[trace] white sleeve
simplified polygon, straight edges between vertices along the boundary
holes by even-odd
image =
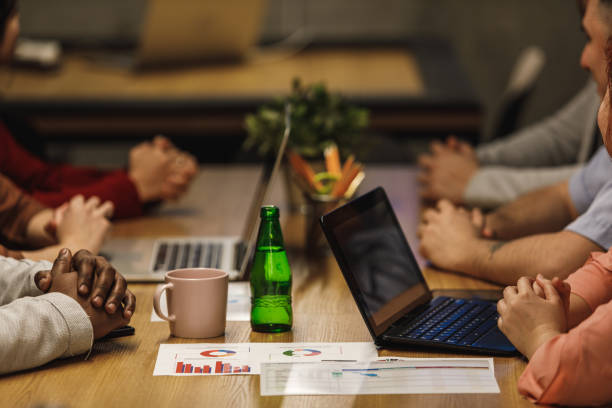
[[[570,179],[574,173],[584,166],[581,165],[538,168],[514,168],[495,166],[488,166],[479,169],[470,180],[464,191],[463,200],[467,205],[485,208],[494,208],[512,201],[525,193]]]
[[[40,270],[50,269],[51,263],[16,260],[0,257],[0,329],[0,374],[36,367],[57,358],[74,356],[88,351],[93,343],[93,329],[89,317],[76,300],[60,293],[41,294],[34,282],[34,275]]]
[[[93,343],[93,329],[86,313],[74,299],[60,293],[50,293],[33,298],[29,297],[22,298],[0,308],[0,374],[31,368],[41,365],[60,357],[69,357],[83,353],[89,350]]]
[[[592,80],[569,102],[554,115],[535,124],[522,129],[499,140],[480,146],[475,150],[481,166],[494,165],[516,167],[543,167],[573,164],[579,161],[582,154],[584,139],[588,138],[587,145],[591,146],[595,129],[597,112],[600,101],[596,86]],[[585,156],[583,160],[589,159]]]
[[[22,297],[27,296],[37,296],[43,294],[35,285],[34,277],[37,272],[44,270],[51,270],[52,264],[47,261],[41,261],[37,262],[25,259],[18,260],[13,258],[0,256],[0,306]]]

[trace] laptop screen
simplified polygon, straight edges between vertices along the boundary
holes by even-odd
[[[393,322],[413,308],[431,298],[417,263],[409,247],[384,191],[378,188],[323,217],[322,224],[333,251],[362,313],[367,320],[371,331],[377,336],[384,332]]]

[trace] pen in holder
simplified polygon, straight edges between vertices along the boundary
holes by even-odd
[[[311,166],[296,153],[292,151],[287,152],[296,184],[300,187],[305,200],[304,214],[305,218],[305,251],[310,254],[326,254],[329,248],[318,221],[321,216],[350,200],[354,195],[365,176],[362,165],[354,160],[353,156],[349,157],[341,167],[336,145],[331,145],[325,152],[325,163],[326,171],[316,173]]]

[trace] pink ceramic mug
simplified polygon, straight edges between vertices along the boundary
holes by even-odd
[[[194,269],[180,269],[166,272],[165,279],[166,283],[157,289],[154,298],[154,309],[159,317],[169,322],[171,334],[178,337],[193,338],[205,338],[221,336],[225,331],[228,285],[228,272],[216,269],[196,268]],[[166,289],[168,316],[163,314],[160,307],[160,296]]]

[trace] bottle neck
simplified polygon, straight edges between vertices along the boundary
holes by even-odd
[[[278,217],[262,217],[259,230],[257,242],[257,246],[258,248],[262,247],[282,249],[284,246],[283,238]]]

